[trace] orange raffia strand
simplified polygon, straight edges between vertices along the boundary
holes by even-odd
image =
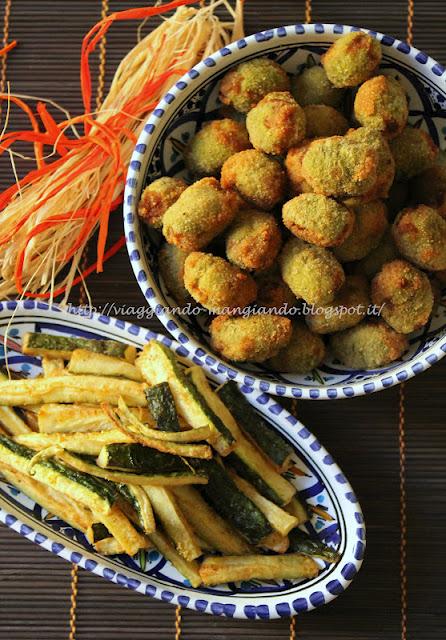
[[[68,175],[68,176],[63,182],[56,185],[50,193],[45,196],[45,198],[39,200],[28,212],[24,213],[23,217],[7,235],[0,238],[0,245],[1,245],[9,241],[23,226],[27,221],[30,215],[32,215],[37,209],[45,204],[49,200],[58,193],[59,190],[70,183],[70,181],[87,170],[95,168],[101,164],[101,159],[88,156],[80,163],[75,171]],[[54,163],[45,166],[51,168],[54,164]]]
[[[62,157],[39,169],[32,170],[17,183],[8,188],[0,194],[0,210],[2,210],[22,188],[34,182],[44,175],[51,172],[60,166],[65,162],[65,158]],[[0,238],[0,245],[2,242]],[[27,216],[29,214],[23,214]]]
[[[39,126],[37,121],[31,109],[24,101],[17,97],[5,94],[0,94],[0,99],[9,100],[21,108],[28,117],[30,121],[32,128],[35,133],[39,133]],[[43,164],[43,154],[42,147],[41,143],[36,142],[34,145],[36,161],[38,168],[41,168]]]
[[[68,151],[68,146],[71,146],[70,142],[54,119],[48,111],[45,103],[39,102],[37,106],[37,111],[43,124],[45,127],[48,134],[53,137],[57,152],[61,155],[65,155]]]
[[[81,51],[81,88],[85,113],[90,113],[92,92],[91,83],[91,74],[89,64],[89,56],[94,50],[99,41],[104,37],[111,26],[116,21],[142,19],[161,14],[185,5],[193,4],[197,0],[175,0],[165,5],[150,7],[144,7],[125,10],[113,13],[97,23],[86,35],[83,40]]]
[[[0,55],[6,55],[10,51],[16,47],[18,43],[16,40],[13,40],[12,42],[0,49]]]
[[[27,247],[30,241],[39,234],[59,224],[84,218],[84,225],[77,239],[66,252],[63,258],[64,262],[71,259],[93,230],[98,214],[100,222],[98,244],[98,259],[96,265],[97,271],[102,271],[105,254],[105,246],[107,237],[109,213],[113,205],[117,206],[118,202],[113,203],[113,195],[119,180],[123,180],[124,168],[120,155],[118,141],[113,139],[110,145],[107,140],[109,133],[104,125],[95,122],[94,125],[105,134],[105,141],[96,136],[95,142],[98,147],[102,148],[104,152],[112,157],[114,164],[107,178],[103,183],[97,196],[90,207],[81,209],[76,212],[72,212],[62,215],[52,217],[32,229],[25,239],[23,247],[18,257],[15,272],[15,281],[18,292],[23,294],[22,279],[24,261]],[[41,206],[55,194],[51,192],[44,200],[39,202],[37,206]],[[82,167],[74,173],[83,172],[86,167]],[[92,125],[91,119],[87,117],[85,121]],[[88,156],[86,160],[92,160]],[[71,175],[69,180],[74,179]]]

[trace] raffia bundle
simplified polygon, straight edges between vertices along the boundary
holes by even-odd
[[[33,143],[37,167],[0,194],[0,298],[18,294],[51,299],[61,295],[65,302],[72,287],[94,270],[102,271],[104,262],[123,245],[123,239],[106,251],[110,214],[122,199],[126,170],[138,135],[148,115],[170,86],[188,69],[200,60],[242,34],[242,0],[232,4],[227,0],[213,0],[193,7],[191,0],[176,0],[167,4],[115,13],[98,23],[84,38],[81,59],[81,83],[84,111],[82,115],[57,123],[42,102],[37,103],[37,116],[22,98],[9,93],[0,97],[9,102],[0,142],[0,153],[9,152],[16,176],[12,145],[19,141]],[[109,91],[99,111],[93,113],[91,109],[91,86],[89,56],[112,24],[122,20],[145,19],[174,9],[174,13],[138,43],[124,58],[117,69]],[[10,108],[14,104],[28,115],[32,127],[29,131],[5,132]],[[80,274],[80,260],[86,244],[97,230],[97,262]],[[230,14],[227,22],[222,21],[216,14],[217,8]],[[83,126],[82,136],[76,129]]]

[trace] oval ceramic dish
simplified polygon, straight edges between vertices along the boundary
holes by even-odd
[[[128,251],[134,272],[145,298],[173,337],[187,347],[190,352],[202,359],[204,367],[219,379],[232,378],[245,385],[275,394],[307,399],[327,399],[344,398],[375,392],[399,383],[424,370],[443,357],[446,350],[446,309],[440,306],[428,325],[410,338],[410,348],[401,360],[379,370],[351,370],[330,359],[308,376],[272,372],[265,367],[228,363],[209,348],[208,318],[199,320],[196,316],[180,317],[169,309],[177,305],[167,293],[158,270],[157,255],[162,239],[160,234],[149,232],[139,220],[136,212],[141,191],[145,184],[163,175],[186,176],[184,164],[176,142],[186,143],[205,121],[215,118],[219,111],[218,85],[225,72],[234,65],[257,56],[267,56],[277,61],[290,73],[296,73],[311,60],[318,61],[321,55],[334,40],[355,27],[329,24],[298,25],[258,33],[238,41],[217,52],[192,69],[167,93],[145,125],[134,151],[129,169],[125,194],[124,217]],[[380,70],[399,79],[409,96],[410,122],[427,130],[439,146],[443,148],[446,119],[445,69],[425,54],[403,42],[379,33],[367,31],[382,43],[383,59]]]
[[[133,558],[127,556],[103,557],[97,554],[81,533],[55,517],[51,517],[37,504],[0,479],[0,521],[30,540],[59,556],[111,581],[143,594],[211,614],[240,618],[265,619],[289,616],[324,604],[343,592],[359,570],[365,547],[365,530],[361,509],[347,480],[329,454],[305,427],[267,395],[245,388],[246,396],[255,407],[293,447],[295,452],[295,465],[304,475],[288,474],[289,479],[299,487],[300,496],[309,504],[321,507],[331,519],[322,518],[314,514],[308,526],[314,534],[339,551],[340,559],[336,565],[321,564],[321,572],[315,579],[301,581],[254,581],[226,584],[218,587],[193,589],[183,577],[155,550]],[[155,338],[170,347],[178,356],[188,357],[187,349],[165,337],[113,318],[92,314],[87,316],[73,310],[68,312],[32,301],[22,303],[10,302],[0,303],[0,336],[4,334],[14,313],[8,337],[18,343],[26,331],[48,332],[53,334],[93,338],[106,337],[142,347],[148,340]],[[4,365],[7,357],[10,368],[33,377],[40,371],[40,360],[10,350],[6,353],[1,345],[0,364]]]

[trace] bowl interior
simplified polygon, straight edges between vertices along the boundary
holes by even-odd
[[[306,375],[273,372],[265,366],[227,362],[212,351],[209,345],[209,314],[178,314],[176,301],[169,296],[158,269],[158,251],[163,242],[161,234],[148,230],[138,219],[135,210],[143,186],[163,175],[182,177],[190,182],[180,149],[205,122],[220,116],[222,107],[218,99],[218,85],[227,69],[243,60],[265,55],[278,62],[291,74],[296,74],[305,66],[318,63],[321,55],[335,39],[351,28],[337,25],[295,25],[248,37],[217,53],[190,71],[169,93],[149,120],[139,140],[129,172],[125,213],[128,248],[133,267],[144,295],[170,333],[205,361],[206,368],[217,378],[229,377],[272,393],[308,398],[346,397],[375,391],[408,378],[429,366],[445,353],[446,309],[440,304],[430,321],[423,329],[410,336],[410,347],[402,359],[378,370],[351,370],[330,357],[317,369]],[[390,37],[372,33],[382,42],[383,56],[380,72],[398,78],[409,97],[410,123],[427,131],[440,148],[444,147],[446,128],[446,89],[442,67],[424,54]]]

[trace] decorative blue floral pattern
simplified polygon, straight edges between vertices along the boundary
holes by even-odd
[[[316,578],[309,580],[230,583],[213,588],[193,589],[165,558],[155,551],[132,558],[125,555],[109,558],[99,556],[89,544],[84,535],[56,517],[49,516],[39,505],[6,483],[0,481],[0,520],[17,532],[48,550],[107,579],[149,596],[216,615],[265,619],[286,616],[324,604],[343,592],[360,568],[364,549],[365,531],[361,509],[346,479],[331,457],[305,426],[270,397],[249,387],[243,387],[242,391],[254,406],[294,448],[294,470],[287,476],[298,488],[300,496],[311,506],[325,509],[332,519],[327,521],[314,512],[307,529],[338,550],[341,560],[335,565],[321,564],[321,572]],[[11,301],[0,303],[0,334],[4,335],[10,321],[17,342],[26,331],[45,331],[53,334],[115,339],[140,347],[148,340],[157,338],[182,357],[192,357],[188,349],[166,337],[116,319],[72,308],[70,312],[38,302],[28,300],[20,303]],[[17,362],[17,352],[8,351],[7,358],[12,369],[19,371],[24,361],[28,366],[29,375],[34,376],[41,372],[38,359],[24,356]],[[0,360],[0,365],[6,362],[4,355]]]
[[[296,375],[272,372],[261,366],[240,366],[224,361],[209,349],[208,318],[193,316],[179,318],[165,308],[177,306],[169,296],[159,275],[157,256],[161,240],[159,234],[149,232],[140,225],[136,209],[142,187],[146,182],[162,175],[185,176],[184,165],[175,148],[175,140],[187,140],[205,121],[214,117],[218,108],[218,82],[229,67],[249,58],[266,55],[278,61],[289,72],[295,73],[311,56],[315,61],[341,33],[358,28],[341,25],[322,24],[306,25],[299,24],[258,33],[229,45],[192,69],[173,87],[146,124],[133,154],[125,194],[124,219],[128,250],[134,273],[147,300],[171,335],[187,347],[213,377],[219,380],[230,378],[259,390],[281,395],[306,399],[336,399],[371,393],[399,383],[426,369],[443,356],[446,350],[446,310],[441,305],[428,325],[411,338],[410,348],[401,360],[379,370],[351,370],[330,359],[311,375]],[[399,78],[410,98],[410,122],[426,129],[440,146],[444,145],[446,125],[446,101],[445,72],[441,66],[422,52],[392,37],[369,31],[383,46],[382,72]]]

